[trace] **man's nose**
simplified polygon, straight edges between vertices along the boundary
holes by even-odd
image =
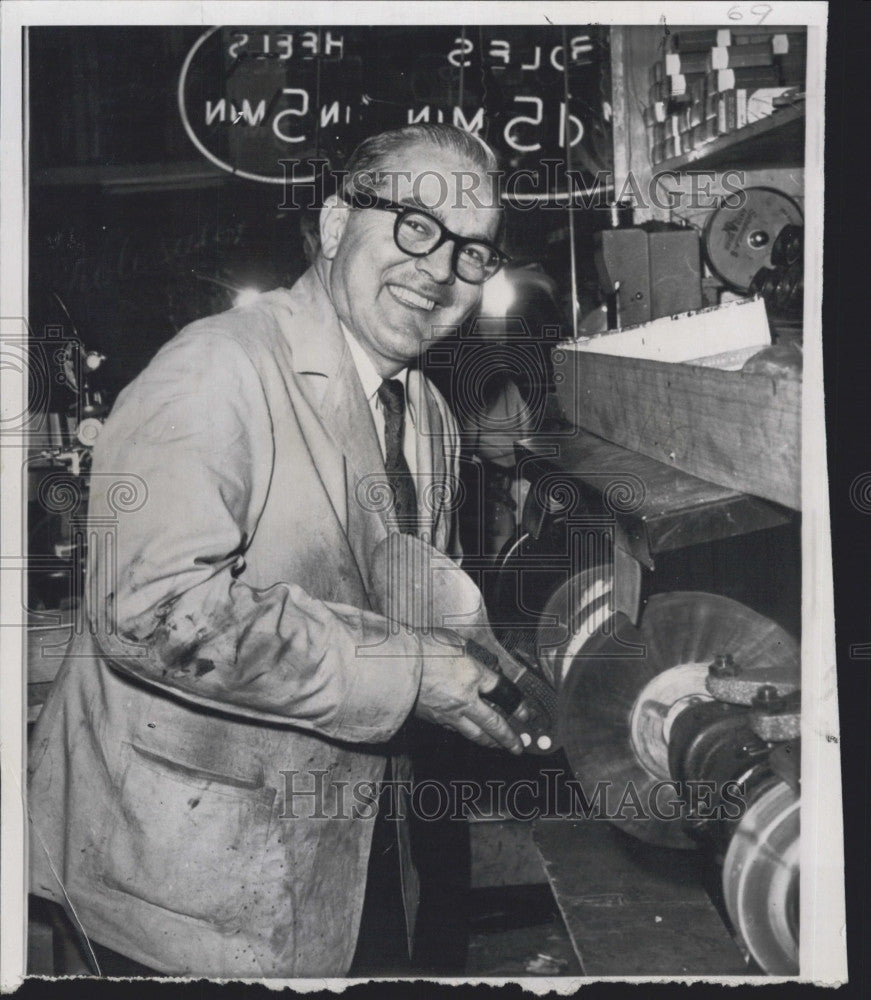
[[[454,278],[452,264],[454,242],[449,240],[438,247],[429,254],[417,260],[417,268],[428,274],[432,280],[441,283],[453,283]]]

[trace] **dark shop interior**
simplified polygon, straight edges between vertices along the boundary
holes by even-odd
[[[798,977],[801,939],[802,429],[808,59],[815,27],[725,21],[718,25],[38,26],[26,32],[28,312],[32,433],[24,470],[29,554],[26,603],[31,822],[28,975],[304,977]],[[468,167],[455,201],[424,202],[428,190],[454,195],[455,164]],[[408,817],[389,815],[386,787],[407,793]]]

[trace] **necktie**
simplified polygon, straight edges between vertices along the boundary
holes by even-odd
[[[404,454],[403,445],[406,403],[403,383],[397,379],[382,381],[377,393],[383,409],[385,421],[385,467],[389,484],[393,493],[394,509],[400,531],[415,534],[417,529],[417,501],[414,481]]]

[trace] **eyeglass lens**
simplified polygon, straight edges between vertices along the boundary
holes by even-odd
[[[440,241],[442,233],[438,223],[432,218],[422,213],[413,212],[402,215],[396,228],[396,239],[401,250],[415,256],[421,256],[429,252]],[[462,246],[456,256],[456,267],[458,275],[467,281],[482,282],[498,269],[499,259],[486,244],[471,242]]]

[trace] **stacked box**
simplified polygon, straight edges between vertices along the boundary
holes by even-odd
[[[677,30],[668,36],[667,50],[649,69],[648,107],[643,110],[651,158],[654,164],[679,156],[774,113],[778,108],[799,99],[805,83],[806,30],[763,27],[736,30],[719,28]]]

